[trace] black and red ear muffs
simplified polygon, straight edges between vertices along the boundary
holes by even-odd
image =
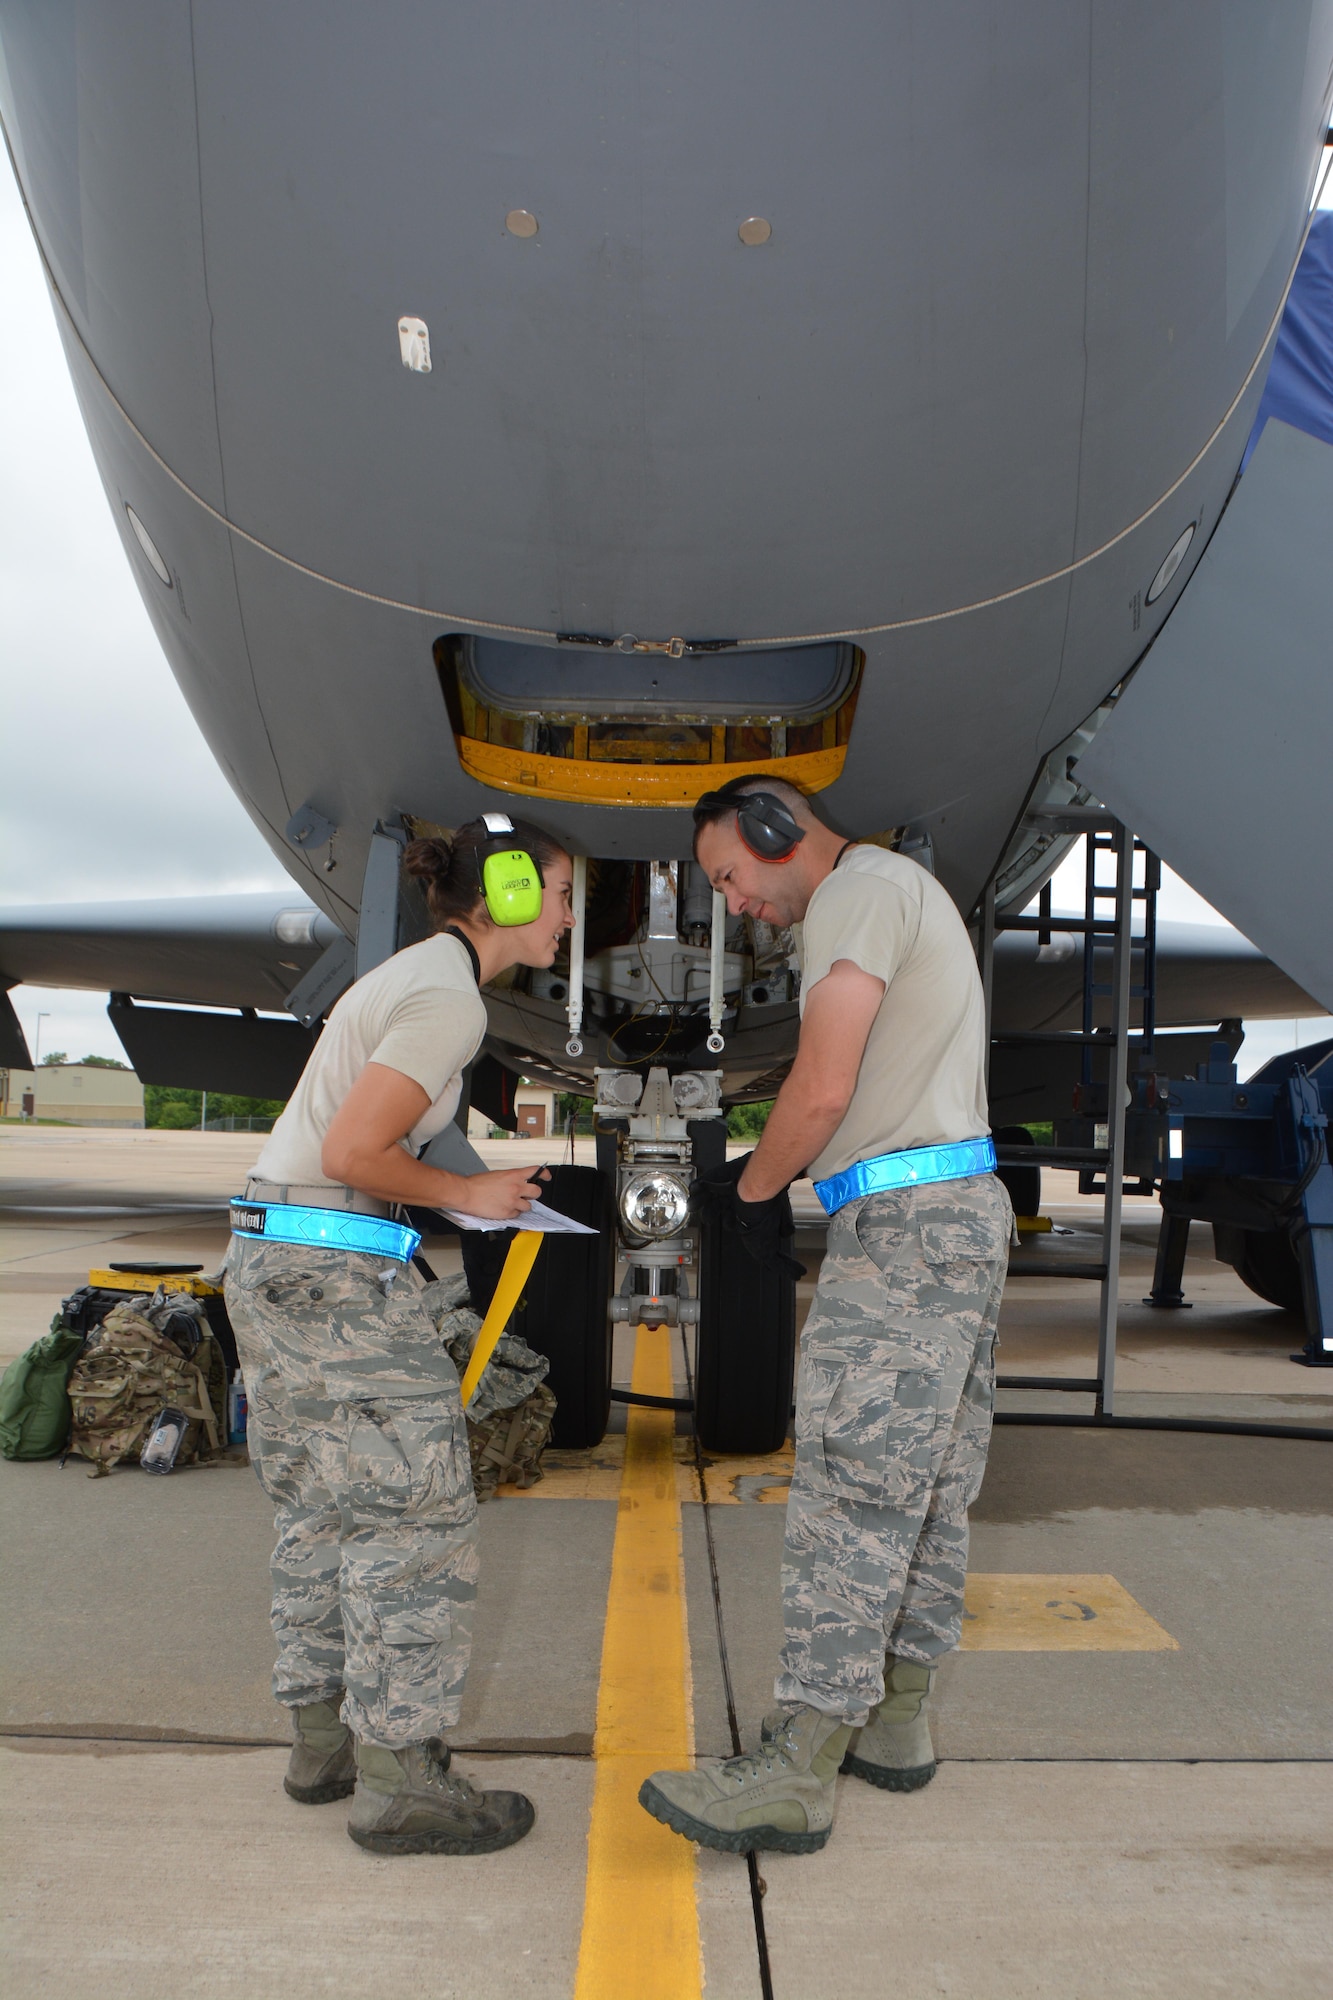
[[[767,862],[781,863],[790,859],[806,835],[787,805],[775,794],[759,791],[734,796],[725,788],[720,791],[707,793],[697,801],[696,812],[722,807],[736,812],[737,829],[743,844],[754,857]]]

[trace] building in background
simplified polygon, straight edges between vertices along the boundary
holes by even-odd
[[[516,1136],[526,1138],[544,1138],[552,1133],[555,1123],[555,1092],[549,1089],[520,1082],[515,1091],[515,1107],[517,1122]]]
[[[546,1138],[554,1132],[556,1125],[555,1091],[521,1081],[516,1085],[514,1102],[517,1125],[514,1134],[506,1134],[479,1111],[469,1110],[467,1136],[472,1140],[512,1136],[519,1138]]]
[[[128,1070],[76,1063],[44,1065],[34,1070],[0,1070],[0,1118],[21,1119],[25,1112],[24,1097],[32,1097],[34,1119],[60,1122],[80,1126],[144,1128],[145,1122],[143,1086],[135,1072]]]

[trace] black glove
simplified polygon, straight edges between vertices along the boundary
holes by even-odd
[[[736,1192],[739,1180],[752,1155],[748,1153],[735,1159],[727,1160],[699,1174],[690,1184],[691,1201],[700,1219],[711,1218],[718,1220],[725,1226],[734,1214],[737,1199]]]
[[[798,1278],[806,1275],[806,1268],[783,1245],[795,1235],[787,1189],[759,1202],[745,1201],[739,1197],[738,1184],[751,1157],[750,1153],[724,1163],[693,1180],[689,1193],[699,1220],[712,1220],[738,1237],[749,1254],[763,1266],[775,1265]]]

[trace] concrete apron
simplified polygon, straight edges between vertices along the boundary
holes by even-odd
[[[663,1938],[662,1888],[650,1859],[599,1906],[586,1867],[590,1813],[609,1776],[608,1673],[620,1676],[606,1618],[609,1581],[620,1629],[633,1632],[636,1586],[616,1548],[626,1442],[614,1436],[597,1453],[566,1457],[539,1488],[485,1507],[476,1655],[457,1743],[477,1781],[521,1786],[539,1805],[536,1831],[515,1850],[476,1862],[376,1859],[346,1841],[340,1807],[301,1810],[280,1793],[281,1750],[285,1722],[268,1697],[267,1504],[243,1466],[199,1469],[169,1481],[2,1464],[4,1631],[4,1789],[11,1828],[9,1988],[16,1996],[96,1985],[110,1995],[281,1990],[301,1994],[686,1994],[709,1994],[761,1995],[756,1929],[744,1864],[706,1851],[688,1869],[696,1927],[627,1984],[616,1975],[618,1937]],[[788,2000],[880,1994],[985,1996],[1257,1993],[1290,1999],[1323,1991],[1330,1744],[1327,1703],[1329,1449],[1265,1440],[1005,1429],[998,1432],[975,1524],[965,1648],[941,1673],[937,1703],[941,1773],[924,1793],[899,1798],[844,1779],[834,1839],[819,1857],[760,1857],[774,1993]],[[747,1747],[767,1702],[780,1626],[777,1585],[787,1458],[705,1468],[722,1634],[691,1442],[665,1437],[650,1478],[669,1590],[671,1534],[678,1534],[685,1707],[699,1753],[730,1751],[721,1638]],[[65,1278],[83,1256],[176,1255],[185,1239],[206,1248],[217,1225],[203,1215],[88,1215],[99,1203],[132,1202],[148,1156],[158,1203],[172,1191],[173,1142],[189,1170],[188,1197],[208,1200],[207,1136],[154,1134],[151,1156],[96,1149],[101,1180],[67,1134],[41,1229],[30,1212],[0,1218],[0,1276]],[[1186,1316],[1142,1313],[1141,1353],[1181,1405],[1286,1399],[1329,1422],[1322,1380],[1278,1362],[1295,1329],[1198,1256],[1185,1289],[1209,1299]],[[1032,1280],[1005,1299],[1005,1369],[1085,1367],[1095,1327],[1095,1287],[1059,1302]],[[1137,1225],[1126,1250],[1126,1293],[1137,1299],[1152,1246]],[[660,1695],[647,1685],[628,1724],[649,1742]],[[600,1906],[600,1956],[587,1942]]]

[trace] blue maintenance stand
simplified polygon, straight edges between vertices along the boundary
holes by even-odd
[[[1217,1252],[1259,1296],[1304,1315],[1307,1338],[1298,1360],[1312,1366],[1333,1366],[1333,1175],[1328,1136],[1333,1107],[1333,1039],[1274,1058],[1244,1084],[1239,1082],[1228,1044],[1220,1040],[1191,1080],[1141,1072],[1132,1082],[1134,1097],[1126,1118],[1126,1170],[1158,1185],[1163,1213],[1153,1286],[1147,1302],[1165,1309],[1184,1305],[1181,1284],[1190,1221],[1211,1223]]]

